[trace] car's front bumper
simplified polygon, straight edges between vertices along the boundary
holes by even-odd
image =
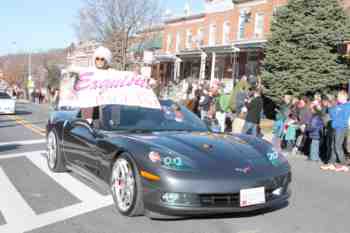
[[[287,202],[291,194],[290,192],[286,193],[287,194],[282,195],[276,199],[270,200],[263,204],[254,205],[246,207],[229,206],[223,207],[212,207],[190,206],[174,206],[163,204],[165,203],[157,202],[158,203],[147,202],[146,209],[154,213],[166,216],[181,217],[203,215],[225,214],[234,213],[239,213],[250,212],[258,210],[266,209],[270,207],[276,207],[283,204]]]
[[[290,186],[291,178],[291,173],[285,175],[285,180],[281,181],[281,183],[267,183],[264,185],[265,189],[265,196],[266,202],[262,204],[253,205],[245,207],[240,207],[240,193],[236,191],[227,193],[228,192],[220,192],[220,190],[213,190],[212,192],[200,193],[187,193],[190,195],[197,196],[197,200],[195,203],[177,204],[179,203],[173,204],[169,203],[162,200],[162,195],[169,190],[165,190],[152,188],[145,188],[143,194],[145,208],[152,213],[157,213],[166,216],[189,216],[202,215],[223,214],[254,211],[280,205],[287,202],[291,194]],[[278,187],[281,187],[283,191],[280,195],[273,195],[272,192]],[[258,187],[254,185],[250,188]]]

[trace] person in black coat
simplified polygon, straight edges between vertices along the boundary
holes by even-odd
[[[248,99],[246,106],[247,113],[244,126],[243,125],[242,133],[246,134],[250,134],[254,136],[258,136],[258,125],[260,124],[261,114],[263,107],[263,101],[261,95],[261,93],[259,89],[255,89],[253,92],[253,97]]]

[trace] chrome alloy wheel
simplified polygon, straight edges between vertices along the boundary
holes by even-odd
[[[56,165],[57,155],[57,146],[55,133],[52,131],[49,133],[47,145],[48,153],[47,157],[48,161],[48,163],[51,169],[54,169]]]
[[[130,164],[127,160],[123,158],[118,158],[115,164],[112,175],[112,191],[115,195],[117,203],[116,203],[121,211],[125,212],[129,210],[132,206],[135,193],[135,180],[132,168]]]

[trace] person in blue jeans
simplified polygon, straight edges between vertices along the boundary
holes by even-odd
[[[314,107],[311,107],[312,116],[310,124],[307,125],[306,130],[306,131],[311,139],[310,157],[309,160],[318,162],[320,159],[319,152],[321,135],[324,125],[321,116],[321,112],[318,108],[317,106],[312,106]]]
[[[339,91],[337,98],[338,105],[330,109],[330,117],[332,122],[332,126],[334,133],[332,143],[332,152],[331,157],[329,161],[329,165],[328,169],[333,170],[346,172],[350,170],[346,165],[346,160],[344,154],[343,144],[348,130],[348,126],[350,115],[350,102],[347,102],[348,96],[345,91]],[[338,162],[338,165],[334,165]]]

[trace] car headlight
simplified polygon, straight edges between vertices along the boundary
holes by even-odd
[[[288,161],[285,156],[279,153],[274,149],[270,149],[266,155],[267,159],[270,161],[273,166],[279,166],[283,164],[288,164]]]
[[[154,164],[156,164],[163,168],[171,170],[180,171],[186,171],[193,170],[193,166],[190,160],[186,159],[185,156],[182,155],[178,153],[171,151],[163,151],[155,149],[153,149],[149,152],[148,157],[148,159]]]

